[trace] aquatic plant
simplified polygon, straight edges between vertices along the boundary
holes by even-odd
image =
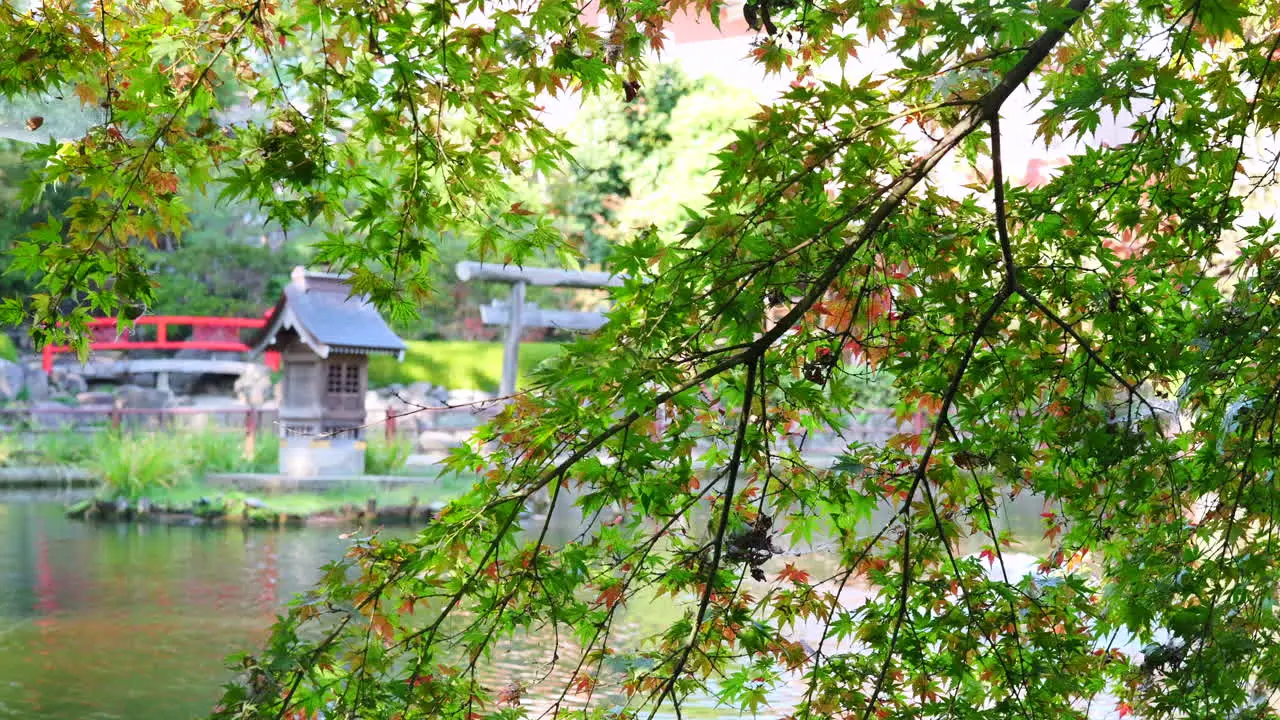
[[[173,486],[191,478],[192,454],[190,447],[168,435],[144,433],[125,433],[110,431],[99,434],[95,439],[92,455],[87,464],[88,468],[100,477],[102,485],[99,495],[111,498],[136,499],[152,492]]]

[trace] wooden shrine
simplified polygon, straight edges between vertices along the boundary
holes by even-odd
[[[251,343],[254,352],[279,351],[282,360],[283,396],[279,411],[280,473],[293,477],[314,477],[364,474],[365,430],[368,356],[378,354],[394,355],[402,361],[406,346],[365,297],[353,295],[346,276],[331,273],[313,272],[297,267],[259,336]]]

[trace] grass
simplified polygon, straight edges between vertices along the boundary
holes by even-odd
[[[24,447],[12,456],[12,464],[65,466],[82,467],[86,466],[94,455],[95,435],[65,429],[60,431],[35,435],[30,446]]]
[[[12,464],[16,464],[23,455],[24,449],[20,440],[12,435],[2,435],[0,438],[0,467],[4,467]]]
[[[496,342],[446,341],[409,341],[404,361],[398,363],[394,357],[378,356],[370,357],[369,382],[372,387],[426,382],[452,389],[472,389],[496,393],[500,383],[504,344]],[[520,376],[525,376],[542,361],[557,354],[561,346],[557,343],[529,342],[520,344],[519,362]]]
[[[118,490],[127,496],[155,487],[163,488],[200,480],[212,473],[275,473],[278,469],[279,439],[272,433],[261,433],[257,438],[252,457],[244,457],[244,434],[235,430],[204,429],[163,433],[103,431],[88,433],[73,430],[36,434],[27,443],[13,435],[0,436],[0,466],[68,466],[88,469],[106,478],[108,493],[113,494]],[[405,468],[414,446],[409,438],[389,443],[378,433],[370,438],[366,453],[366,473],[376,475],[422,474]]]

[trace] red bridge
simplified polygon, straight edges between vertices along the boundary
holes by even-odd
[[[251,348],[243,341],[242,334],[245,330],[259,330],[267,324],[266,314],[260,318],[240,318],[181,316],[144,316],[135,320],[133,329],[119,329],[116,318],[102,318],[90,320],[88,324],[91,335],[90,350],[115,350],[119,351],[192,349],[219,352],[248,352]],[[69,346],[44,346],[42,353],[42,364],[46,373],[52,373],[56,354],[74,352]],[[263,360],[272,371],[280,369],[279,353],[267,352]],[[189,337],[182,339],[170,339],[170,327],[189,328]],[[141,331],[148,327],[155,327],[154,333]]]

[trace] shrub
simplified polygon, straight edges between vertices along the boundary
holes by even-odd
[[[20,440],[12,434],[0,436],[0,466],[7,466],[15,463],[17,459],[21,457],[24,449]]]
[[[274,433],[262,432],[257,437],[251,458],[245,456],[245,435],[238,429],[219,430],[208,428],[179,436],[175,441],[182,446],[186,456],[187,477],[200,481],[212,473],[274,472],[278,466],[279,441]]]
[[[365,468],[366,473],[373,475],[389,475],[394,474],[404,468],[413,449],[413,445],[411,441],[398,438],[389,442],[383,436],[379,435],[370,439],[367,445],[366,453]]]

